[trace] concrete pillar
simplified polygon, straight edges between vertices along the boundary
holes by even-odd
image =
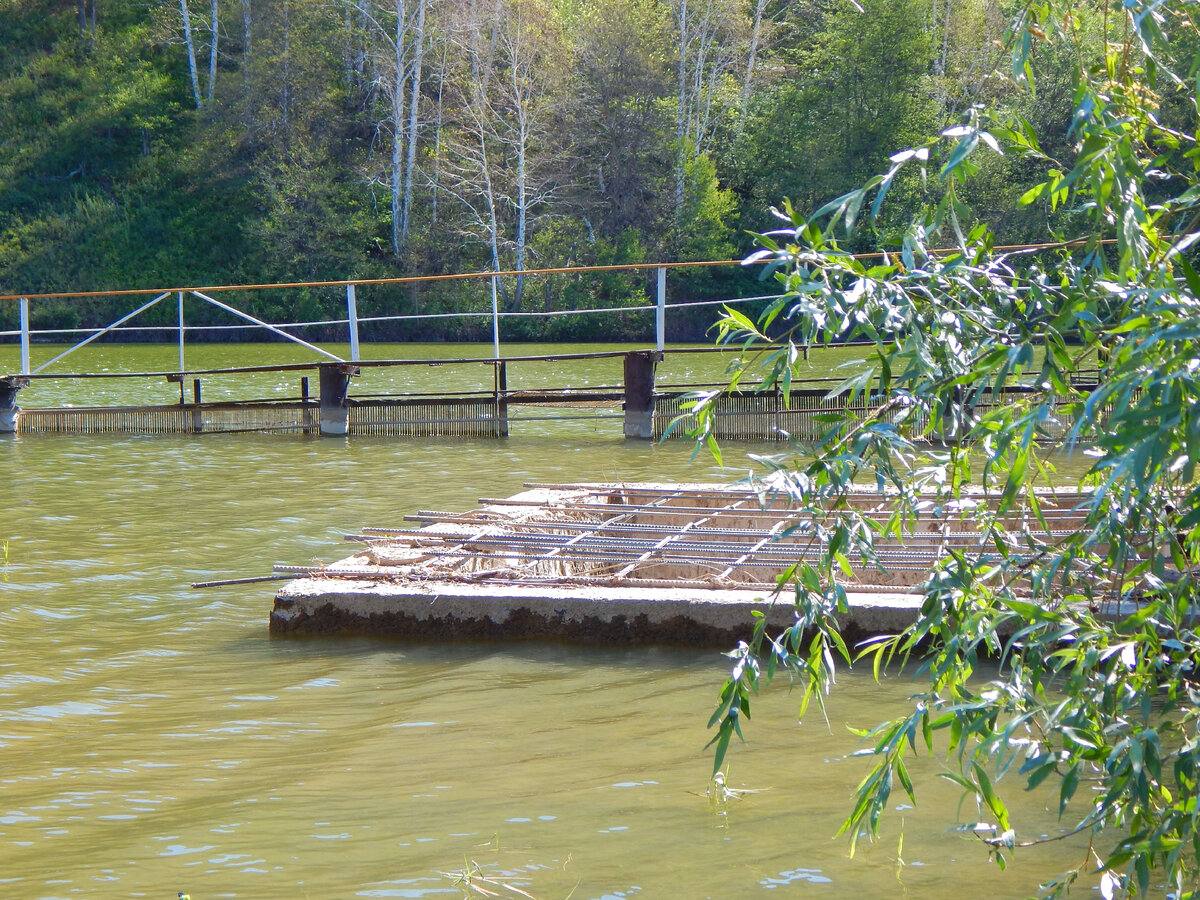
[[[311,434],[313,425],[312,412],[310,405],[310,390],[308,377],[301,377],[302,430],[304,434]]]
[[[15,433],[19,408],[16,404],[17,391],[29,384],[29,379],[13,376],[0,376],[0,433]]]
[[[624,437],[649,440],[653,438],[653,417],[655,401],[655,366],[663,357],[662,351],[632,351],[624,356]]]
[[[495,392],[493,437],[507,437],[509,433],[508,425],[507,372],[505,361],[496,361],[495,366]]]
[[[192,427],[193,433],[202,433],[204,429],[204,417],[202,407],[202,397],[201,382],[199,378],[193,379],[193,397],[192,420]]]
[[[321,435],[342,436],[348,433],[348,406],[346,402],[350,378],[359,373],[359,367],[355,366],[335,364],[320,364],[319,369],[320,393],[320,421],[319,430]]]

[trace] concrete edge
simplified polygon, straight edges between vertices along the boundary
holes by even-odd
[[[269,627],[274,634],[323,633],[365,633],[434,640],[459,638],[554,639],[586,643],[654,643],[684,645],[726,645],[751,635],[755,610],[765,612],[771,625],[780,629],[796,621],[789,595],[773,600],[753,591],[533,586],[426,581],[392,582],[313,577],[289,582],[276,596]],[[840,623],[847,640],[899,632],[914,621],[922,601],[920,595],[904,593],[848,593],[850,612]]]

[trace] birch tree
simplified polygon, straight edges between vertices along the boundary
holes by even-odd
[[[664,212],[669,212],[672,202],[672,115],[669,102],[672,92],[672,25],[668,8],[654,0],[594,0],[575,25],[572,40],[577,49],[575,84],[571,88],[572,189],[570,196],[577,215],[598,217],[596,228],[605,238],[616,239],[628,228],[647,231],[661,228]]]
[[[525,269],[532,228],[549,212],[558,191],[550,128],[566,73],[561,30],[554,9],[540,0],[488,0],[473,5],[469,18],[459,26],[461,121],[450,147],[444,189],[458,199],[468,214],[468,231],[483,237],[490,247],[493,271],[501,271],[501,250],[512,253],[512,269]],[[524,279],[519,275],[509,305],[518,310],[522,302]]]
[[[251,0],[241,0],[242,18],[242,64],[244,69],[248,62],[251,48],[252,32],[252,15]]]
[[[743,128],[747,111],[749,106],[751,92],[759,51],[766,36],[766,31],[764,27],[764,18],[770,0],[754,0],[752,20],[746,57],[745,74],[743,80],[741,98],[738,116],[738,132]],[[768,21],[767,25],[773,24]]]
[[[467,234],[485,239],[490,253],[490,266],[493,271],[501,271],[500,250],[501,238],[493,155],[489,138],[493,130],[491,102],[489,97],[499,26],[500,5],[498,0],[472,0],[461,19],[452,25],[457,61],[454,83],[458,110],[456,126],[448,137],[445,176],[439,187],[459,202],[466,217],[463,229]]]
[[[199,108],[201,104],[201,99],[196,59],[195,47],[187,0],[179,0],[190,78],[195,106]]]
[[[406,0],[396,0],[395,13],[395,28],[392,44],[393,65],[390,82],[392,145],[390,172],[391,204],[391,234],[393,251],[399,257],[402,247],[401,220],[401,199],[404,179],[403,162],[403,130],[407,119],[405,106],[406,100],[405,86],[408,78],[409,20]]]
[[[433,171],[430,179],[431,191],[431,225],[436,227],[438,220],[438,203],[441,182],[442,144],[444,117],[444,105],[449,47],[449,41],[441,41],[437,79],[437,87],[435,111],[433,125],[434,132],[432,153],[431,151]]]
[[[206,99],[211,102],[214,94],[218,53],[219,20],[218,15],[218,0],[211,0],[209,61]]]
[[[744,12],[734,0],[673,0],[676,31],[676,70],[677,78],[675,207],[677,220],[682,221],[685,211],[686,170],[689,162],[707,151],[719,119],[737,102],[736,73],[745,69],[748,45],[748,25]]]
[[[388,10],[392,23],[385,33],[378,19],[373,19],[376,33],[383,35],[387,49],[386,59],[379,58],[376,86],[388,102],[388,116],[379,129],[390,136],[390,157],[385,180],[389,188],[391,220],[391,242],[394,255],[400,256],[404,250],[412,224],[418,149],[422,130],[421,105],[426,53],[433,36],[433,0],[394,0],[394,7]],[[365,0],[357,0],[357,9],[365,11]]]
[[[426,34],[426,18],[430,0],[416,0],[417,7],[413,41],[414,49],[411,75],[407,130],[407,147],[400,212],[399,235],[399,246],[403,246],[407,240],[411,220],[414,178],[419,130],[419,113],[424,53],[427,41]]]

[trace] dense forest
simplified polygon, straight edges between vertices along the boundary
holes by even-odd
[[[772,227],[771,207],[786,200],[808,209],[888,167],[888,155],[961,121],[974,104],[1024,103],[1001,70],[1009,0],[74,0],[0,0],[0,294],[203,284],[323,280],[576,265],[732,258],[751,247],[751,234]],[[502,279],[502,304],[510,311],[641,303],[652,291],[649,273]],[[1017,199],[1040,172],[1017,156],[993,156],[963,214],[988,220],[1004,242],[1045,238],[1050,206],[1019,207]],[[1072,71],[1090,42],[1081,40],[1038,62],[1048,76],[1025,114],[1047,154],[1064,153]],[[484,285],[378,287],[364,293],[365,314],[459,309],[484,301]],[[337,312],[339,292],[313,289],[246,296],[242,305],[282,319],[315,319]],[[922,204],[937,203],[938,179],[913,177],[892,187],[888,212],[858,244],[887,245],[890,227]],[[762,292],[748,276],[733,269],[672,275],[672,300]],[[126,306],[64,301],[34,304],[34,327],[92,325]],[[572,338],[582,325],[566,319],[522,319],[522,338]],[[447,320],[441,324],[390,328],[372,337],[471,337]],[[676,337],[698,337],[712,312],[675,318]],[[12,302],[0,304],[0,328],[13,327]],[[590,337],[623,337],[616,326]]]

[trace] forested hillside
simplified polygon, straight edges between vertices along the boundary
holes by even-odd
[[[786,199],[810,208],[885,168],[889,154],[959,121],[973,103],[1005,103],[1010,83],[994,72],[1011,9],[998,0],[74,0],[0,0],[0,293],[325,279],[645,261],[728,258],[749,248],[749,233],[771,227],[770,207]],[[1045,237],[1047,210],[1015,203],[1034,175],[1019,158],[995,156],[967,215],[991,220],[1003,241]],[[509,310],[640,302],[650,285],[642,275],[615,275],[585,283],[568,278],[505,280],[503,302]],[[1048,152],[1062,151],[1072,98],[1049,80],[1027,114]],[[465,287],[376,290],[371,301],[398,312],[460,305]],[[286,317],[318,317],[338,300],[330,291],[255,297],[260,311]],[[938,200],[936,179],[913,178],[892,188],[891,216]],[[732,272],[672,282],[679,297],[752,289]],[[74,324],[109,310],[65,304],[35,304],[35,326]],[[1087,38],[1043,63],[1065,85]],[[530,325],[529,337],[571,336]],[[887,242],[886,221],[866,240]],[[16,315],[9,304],[0,308],[3,327]]]

